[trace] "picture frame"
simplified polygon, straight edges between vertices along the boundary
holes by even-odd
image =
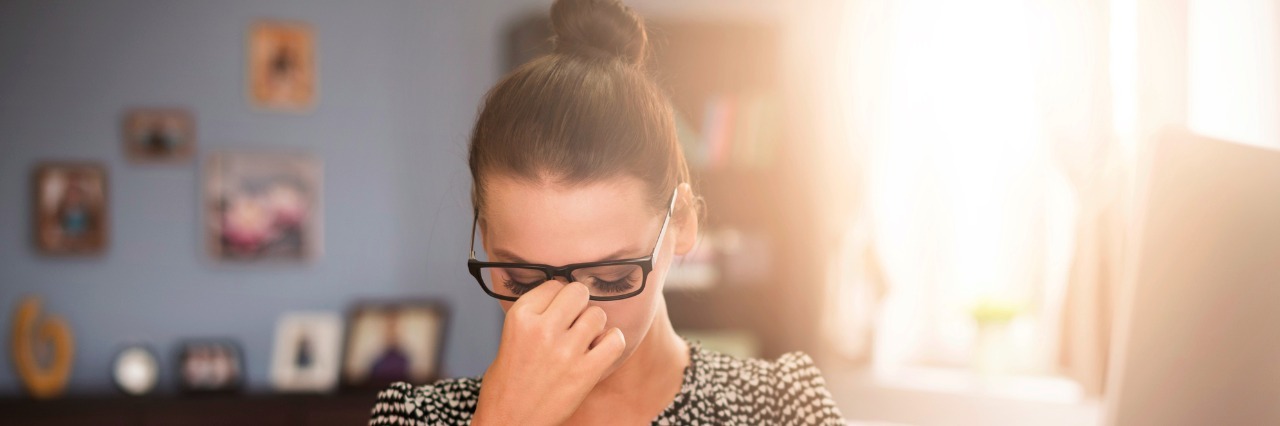
[[[204,219],[207,250],[213,259],[223,261],[305,261],[317,258],[323,252],[322,213],[322,164],[319,158],[302,152],[282,151],[225,151],[208,154],[206,164],[204,186]]]
[[[441,363],[450,314],[446,304],[437,300],[423,300],[380,302],[365,302],[356,304],[348,314],[347,333],[344,345],[341,381],[342,387],[364,389],[381,388],[399,380],[419,385],[439,379]]]
[[[286,392],[327,392],[337,388],[341,358],[343,318],[336,312],[290,312],[282,315],[277,323],[271,369],[271,381],[275,389]]]
[[[133,108],[125,113],[122,125],[122,145],[128,159],[135,163],[178,163],[191,160],[196,146],[195,120],[189,109],[173,107],[160,107],[158,108]]]
[[[314,108],[317,96],[317,66],[314,33],[310,25],[298,21],[263,19],[253,23],[250,27],[247,39],[246,80],[246,92],[251,104],[258,109],[293,112],[307,112]]]
[[[33,211],[33,234],[37,250],[48,255],[95,255],[103,253],[108,245],[109,229],[109,198],[107,169],[99,162],[45,162],[37,165],[32,173]]]
[[[179,387],[184,394],[223,394],[240,392],[245,387],[245,366],[242,349],[235,340],[228,338],[187,339],[179,344],[175,364]]]

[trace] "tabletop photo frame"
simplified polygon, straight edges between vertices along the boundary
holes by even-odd
[[[344,388],[380,388],[397,381],[419,384],[428,383],[440,377],[440,368],[449,316],[449,311],[443,302],[432,300],[414,300],[412,301],[364,302],[356,304],[349,314],[342,367],[342,384]]]

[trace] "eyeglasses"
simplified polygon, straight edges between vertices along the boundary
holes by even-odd
[[[629,298],[642,293],[665,235],[675,204],[678,189],[673,192],[662,226],[650,255],[639,258],[569,264],[559,267],[541,264],[477,261],[475,247],[475,237],[478,219],[478,209],[474,212],[468,269],[484,291],[490,296],[502,300],[515,301],[523,294],[543,283],[561,277],[585,284],[590,291],[590,300],[607,301]]]

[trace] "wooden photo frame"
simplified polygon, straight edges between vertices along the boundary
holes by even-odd
[[[109,214],[108,181],[106,168],[98,162],[49,162],[40,164],[35,169],[33,175],[33,210],[35,243],[40,252],[52,255],[74,255],[101,254],[108,245]]]
[[[187,161],[191,159],[195,150],[196,141],[194,116],[188,110],[181,108],[134,108],[125,113],[122,128],[122,144],[127,158],[136,163],[174,163]]]
[[[206,243],[210,255],[216,260],[233,261],[251,261],[274,260],[297,261],[315,259],[323,251],[322,220],[322,164],[318,158],[301,152],[217,152],[209,155],[206,164],[204,188]]]
[[[247,57],[247,94],[252,105],[262,109],[284,111],[303,112],[311,110],[314,106],[317,95],[317,66],[314,35],[310,26],[302,22],[274,20],[259,20],[251,25],[248,36]]]
[[[277,323],[270,375],[273,387],[278,390],[288,392],[327,392],[337,387],[341,359],[343,319],[340,314],[328,312],[290,312],[281,316]]]
[[[343,388],[381,388],[398,380],[420,385],[440,378],[440,369],[449,317],[448,310],[443,302],[428,300],[415,301],[371,302],[357,304],[349,313],[341,376]]]
[[[228,338],[212,338],[208,339],[190,339],[179,344],[175,365],[180,388],[184,393],[195,394],[210,394],[235,393],[244,389],[246,376],[243,352],[237,342]]]

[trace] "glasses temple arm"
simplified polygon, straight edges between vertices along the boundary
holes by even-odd
[[[679,188],[677,187],[673,192],[672,197],[656,242],[653,250],[651,254],[651,258],[656,258],[664,239],[666,230],[668,226],[677,198]]]
[[[473,210],[473,226],[471,230],[469,250],[469,259],[475,259],[474,241],[477,227],[478,217],[478,210]]]

